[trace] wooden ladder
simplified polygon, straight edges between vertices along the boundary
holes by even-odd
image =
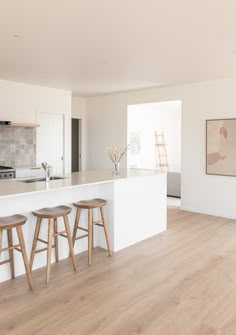
[[[169,169],[168,158],[167,153],[165,139],[163,130],[162,132],[158,134],[156,130],[155,133],[155,139],[156,155],[156,159],[158,154],[159,161],[159,165],[156,161],[156,165],[160,167],[161,171],[168,171]],[[156,160],[157,161],[157,158]]]

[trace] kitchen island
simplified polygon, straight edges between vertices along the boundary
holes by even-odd
[[[36,220],[31,211],[41,208],[62,205],[67,205],[73,207],[72,203],[83,199],[100,198],[105,198],[108,202],[106,208],[109,232],[112,249],[115,252],[166,230],[167,229],[166,206],[166,173],[147,170],[125,169],[120,172],[119,177],[113,177],[110,170],[106,170],[88,171],[68,174],[64,179],[54,180],[47,182],[43,181],[39,182],[25,183],[24,180],[15,180],[13,179],[0,181],[0,216],[8,216],[18,213],[27,216],[28,220],[24,227],[24,235],[29,258],[31,249]],[[103,230],[95,226],[94,232],[95,246],[106,248]],[[68,257],[68,245],[66,239],[59,239],[60,246],[59,250],[61,259]],[[34,269],[42,267],[46,265],[46,258],[44,252],[35,256]],[[16,275],[24,274],[24,267],[20,256],[15,252],[15,259]],[[81,239],[75,243],[75,254],[87,250],[87,239]],[[10,272],[8,264],[1,266],[0,277],[0,282],[10,278]],[[81,213],[81,225],[87,227],[87,214],[85,210]],[[47,222],[42,223],[42,238],[47,240]],[[75,216],[75,211],[74,207],[69,217],[71,229],[73,228]],[[2,253],[1,260],[7,259],[7,253]],[[95,220],[99,218],[97,210],[94,216]],[[4,235],[3,244],[7,242]],[[55,261],[53,252],[52,258],[52,262]],[[62,223],[59,219],[59,228]]]

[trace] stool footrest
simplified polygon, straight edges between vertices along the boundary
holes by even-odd
[[[62,234],[66,234],[68,232],[64,231],[59,232],[55,233],[52,235],[55,236],[61,235],[62,237]]]
[[[104,225],[99,223],[93,223],[97,226],[104,227]]]
[[[5,264],[10,263],[10,259],[0,262],[0,266],[1,265]]]
[[[0,252],[3,252],[15,249],[18,247],[20,247],[20,244],[18,244],[13,246],[12,246],[1,249]]]
[[[76,240],[82,239],[83,238],[88,237],[88,234],[87,234],[80,236],[75,239]]]
[[[79,229],[83,231],[88,232],[88,229],[81,227],[78,226],[78,230]]]
[[[17,251],[22,253],[22,250],[20,248],[16,247],[15,246],[15,250],[17,250]]]
[[[43,248],[35,251],[35,254],[46,251],[48,250],[47,246],[46,248]],[[53,245],[52,248],[55,248],[55,245]]]
[[[104,222],[101,220],[96,220],[98,221],[93,221],[93,224],[98,225],[98,224],[102,224]]]
[[[37,242],[38,241],[47,245],[48,243],[48,242],[40,238],[37,238]]]
[[[56,234],[60,236],[62,237],[67,238],[68,238],[67,234],[66,236],[63,232]],[[65,231],[65,233],[66,233],[66,232]]]

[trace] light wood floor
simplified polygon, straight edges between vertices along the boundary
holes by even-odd
[[[66,260],[52,266],[51,281],[47,287],[44,283],[46,271],[41,269],[33,273],[35,292],[29,293],[25,276],[0,284],[0,335],[34,335],[38,334],[65,335],[130,335],[134,334],[159,335],[236,335],[236,221],[182,211],[172,208],[168,212],[169,231],[159,235],[117,253],[110,259],[102,249],[95,249],[92,266],[88,268],[86,254],[77,255],[79,269],[77,273],[73,273],[70,261]]]

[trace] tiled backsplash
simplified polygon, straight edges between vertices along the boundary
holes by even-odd
[[[14,127],[0,126],[0,165],[6,166],[17,167],[31,167],[36,165],[36,129],[29,127]]]

